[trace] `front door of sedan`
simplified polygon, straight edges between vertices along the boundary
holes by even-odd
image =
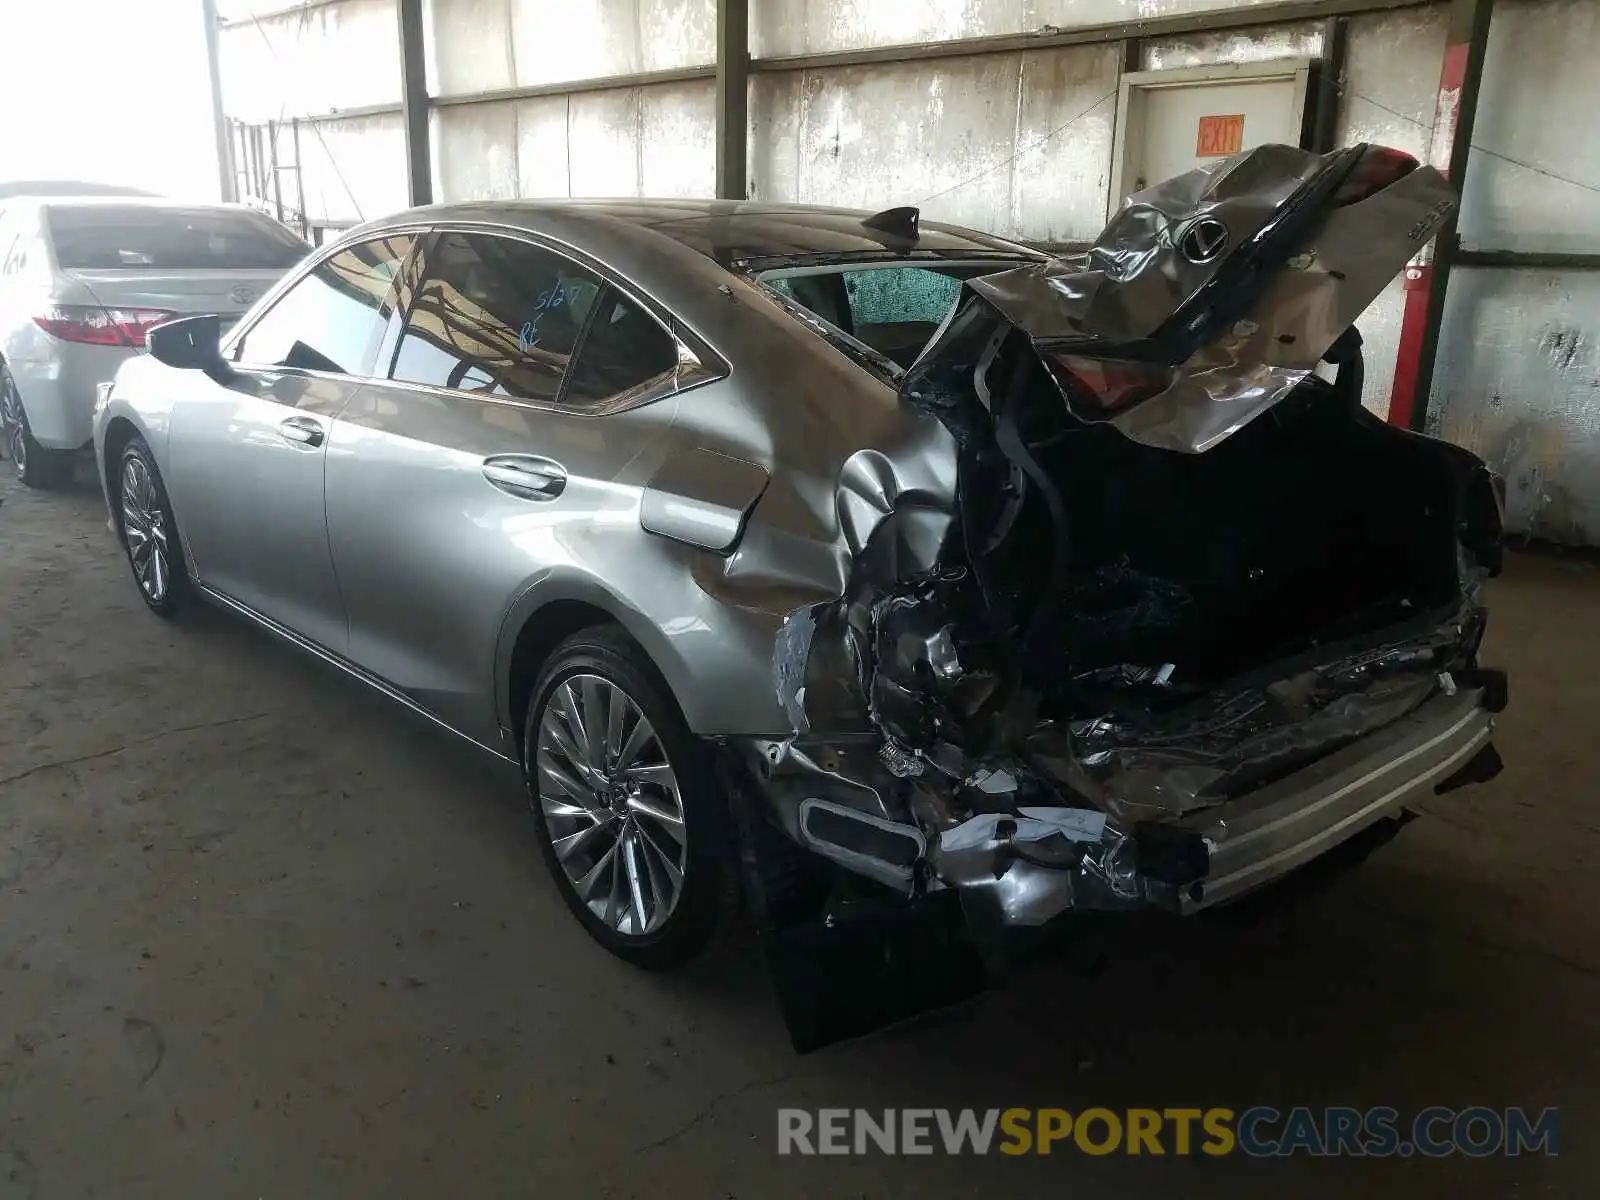
[[[677,341],[659,321],[588,269],[549,249],[506,234],[440,232],[422,253],[422,279],[403,325],[394,321],[392,381],[365,389],[340,416],[329,447],[327,503],[330,540],[350,622],[349,656],[473,739],[498,745],[494,698],[495,653],[506,613],[528,579],[606,555],[624,561],[638,532],[639,483],[627,474],[630,463],[639,468],[672,420],[674,403],[651,404],[603,417],[619,393],[639,400],[655,386],[670,394],[679,364]]]
[[[193,373],[173,403],[170,436],[171,484],[185,537],[201,582],[310,640],[342,654],[348,640],[346,619],[328,546],[325,506],[325,457],[338,414],[360,393],[395,303],[395,277],[414,240],[408,233],[351,246],[323,260],[281,295],[233,344],[237,378],[225,386]]]

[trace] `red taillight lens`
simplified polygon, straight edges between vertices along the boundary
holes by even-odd
[[[52,306],[33,318],[41,329],[60,340],[85,344],[143,348],[148,329],[172,318],[174,314],[161,310],[114,308],[108,309],[95,306]]]
[[[1380,146],[1370,146],[1358,163],[1341,184],[1333,200],[1335,207],[1356,203],[1373,195],[1417,169],[1419,164],[1415,158],[1403,152]]]
[[[1121,360],[1100,359],[1064,354],[1046,353],[1046,362],[1080,410],[1080,416],[1090,420],[1123,411],[1166,390],[1173,382],[1174,369],[1164,365]]]

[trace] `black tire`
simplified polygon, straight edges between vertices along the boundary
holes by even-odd
[[[674,699],[648,657],[619,628],[596,625],[573,634],[555,648],[536,681],[524,726],[523,768],[541,851],[564,902],[592,937],[614,955],[642,969],[665,970],[679,967],[704,954],[734,923],[739,904],[736,842],[723,792],[718,785],[709,747],[690,732]],[[683,842],[675,848],[664,837],[660,843],[683,855],[682,879],[676,900],[658,928],[624,934],[590,910],[557,854],[550,822],[571,820],[553,814],[547,819],[537,763],[541,745],[541,722],[557,690],[575,676],[598,677],[630,699],[655,731],[654,741],[675,777],[683,814]],[[646,829],[659,835],[665,827],[654,823]]]
[[[76,455],[69,451],[53,451],[40,446],[33,437],[19,391],[7,367],[0,362],[0,451],[11,460],[18,479],[27,487],[39,490],[55,490],[68,486],[74,475]]]
[[[173,510],[153,454],[144,439],[136,434],[122,448],[111,476],[114,520],[139,593],[149,610],[168,620],[183,612],[192,601],[193,591]],[[156,573],[149,559],[159,550],[166,562],[159,589],[150,585]],[[146,478],[149,482],[148,490],[141,485]],[[140,554],[146,546],[153,546],[149,552]]]

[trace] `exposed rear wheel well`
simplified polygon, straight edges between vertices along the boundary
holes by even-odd
[[[595,626],[610,626],[621,629],[621,625],[610,614],[595,606],[581,601],[563,600],[550,603],[532,614],[521,627],[513,650],[510,668],[509,697],[512,731],[520,754],[533,688],[544,665],[556,647],[569,636],[583,629]]]

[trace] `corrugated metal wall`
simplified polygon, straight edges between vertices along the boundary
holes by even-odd
[[[915,61],[754,73],[749,94],[749,193],[756,198],[878,207],[915,202],[928,216],[1045,242],[1091,238],[1104,223],[1123,46],[1116,42]],[[1600,390],[1594,349],[1600,336],[1596,282],[1583,272],[1457,269],[1453,277],[1430,420],[1433,429],[1486,455],[1510,477],[1513,527],[1562,540],[1600,540]],[[1600,150],[1589,74],[1600,50],[1600,5],[1591,0],[1499,0],[1460,225],[1465,245],[1499,249],[1600,250]],[[436,106],[432,118],[435,193],[441,200],[511,196],[712,195],[715,179],[715,95],[709,78]],[[405,206],[403,144],[397,112],[327,117],[330,112],[398,104],[400,86],[393,0],[343,0],[232,26],[223,39],[228,114],[254,121],[320,113],[313,138],[301,137],[308,212],[338,223]],[[715,0],[427,0],[429,93],[447,98],[713,64]],[[758,59],[1031,31],[1240,7],[1251,0],[751,0],[751,51]],[[1335,136],[1339,145],[1370,140],[1427,156],[1445,31],[1442,5],[1351,16]],[[1322,54],[1320,21],[1146,39],[1139,48],[1142,70]],[[1404,296],[1397,278],[1365,315],[1368,407],[1387,413]],[[252,0],[231,0],[236,18]]]

